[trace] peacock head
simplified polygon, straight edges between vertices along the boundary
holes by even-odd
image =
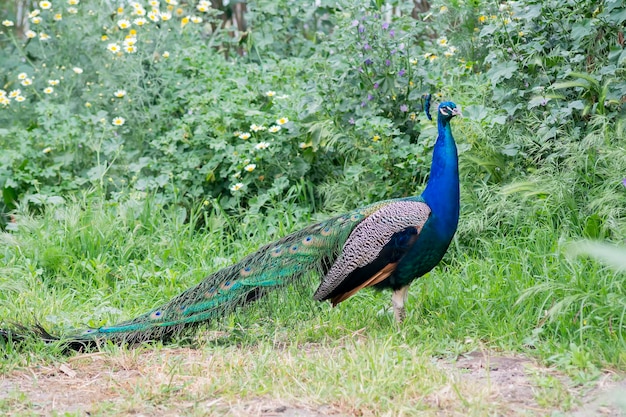
[[[458,115],[462,115],[460,110],[455,103],[448,101],[439,104],[438,109],[438,116],[442,121],[447,122],[453,118],[453,117]]]

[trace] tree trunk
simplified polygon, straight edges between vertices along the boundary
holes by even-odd
[[[429,11],[431,7],[429,1],[427,0],[413,0],[414,6],[411,15],[414,19],[418,19],[419,12],[420,13],[424,13]]]

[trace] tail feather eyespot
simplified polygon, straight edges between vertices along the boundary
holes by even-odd
[[[324,236],[328,236],[332,234],[332,230],[334,230],[329,226],[325,226],[320,232],[321,235]]]
[[[228,290],[233,286],[234,282],[234,281],[229,280],[227,281],[226,281],[220,285],[220,289],[223,290]]]

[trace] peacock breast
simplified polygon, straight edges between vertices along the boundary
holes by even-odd
[[[435,216],[431,216],[425,224],[413,246],[402,259],[399,263],[394,273],[389,278],[385,286],[394,289],[398,289],[409,284],[418,277],[422,276],[431,270],[441,261],[447,250],[454,234],[454,231],[450,232],[450,227]]]

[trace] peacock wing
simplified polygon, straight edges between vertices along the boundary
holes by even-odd
[[[416,241],[423,227],[430,215],[431,210],[425,202],[417,201],[398,200],[390,203],[380,208],[364,219],[355,227],[348,237],[341,252],[324,277],[314,295],[315,300],[322,300],[331,299],[333,306],[346,299],[364,287],[375,285],[389,277],[395,270],[398,263]]]

